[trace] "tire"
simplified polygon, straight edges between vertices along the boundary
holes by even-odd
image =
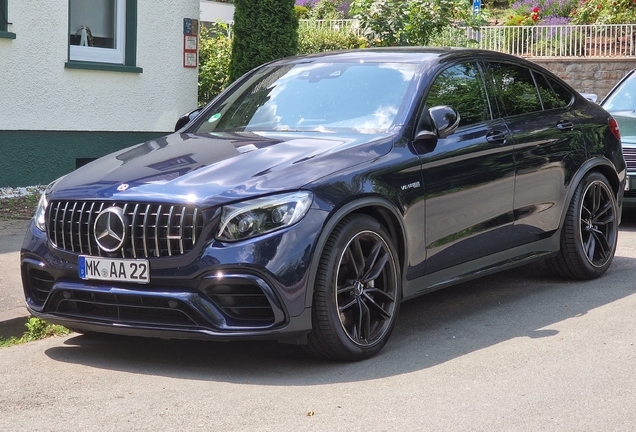
[[[560,251],[558,255],[547,260],[548,264],[556,274],[566,278],[583,280],[596,278],[604,274],[610,266],[616,251],[618,234],[618,225],[616,197],[607,179],[601,174],[597,172],[591,172],[578,185],[568,209],[562,230],[560,244]]]
[[[366,215],[350,215],[338,224],[327,241],[320,260],[314,287],[312,314],[312,330],[308,337],[307,351],[312,355],[335,360],[356,361],[368,358],[379,352],[387,342],[396,322],[401,298],[401,274],[397,254],[390,236],[378,221]]]

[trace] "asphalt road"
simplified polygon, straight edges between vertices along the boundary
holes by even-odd
[[[404,303],[394,335],[379,356],[364,362],[349,364],[319,361],[307,357],[295,347],[269,343],[215,343],[74,335],[0,349],[0,431],[194,431],[327,431],[633,431],[636,414],[636,294],[636,217],[630,214],[621,227],[618,253],[608,273],[598,280],[581,283],[554,279],[543,264],[535,264],[453,287]]]

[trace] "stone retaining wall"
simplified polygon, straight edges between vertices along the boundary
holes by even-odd
[[[535,63],[541,65],[569,83],[572,87],[580,92],[597,94],[600,101],[626,73],[636,67],[636,58],[573,58],[571,59],[560,57],[545,59],[530,59]]]

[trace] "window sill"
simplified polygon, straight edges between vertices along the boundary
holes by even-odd
[[[94,70],[107,71],[130,73],[142,73],[144,69],[137,67],[133,66],[129,66],[118,64],[114,64],[94,62],[73,61],[69,61],[65,63],[65,68],[70,69]]]
[[[11,32],[4,31],[0,31],[0,38],[9,39],[16,39],[16,34]]]

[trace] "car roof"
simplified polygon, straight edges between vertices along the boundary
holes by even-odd
[[[526,64],[528,63],[521,58],[493,51],[465,48],[443,47],[387,47],[385,48],[370,48],[327,52],[284,58],[270,63],[276,65],[312,62],[350,62],[367,61],[372,62],[417,63],[439,62],[452,59],[469,57],[474,58],[486,58],[503,60]]]

